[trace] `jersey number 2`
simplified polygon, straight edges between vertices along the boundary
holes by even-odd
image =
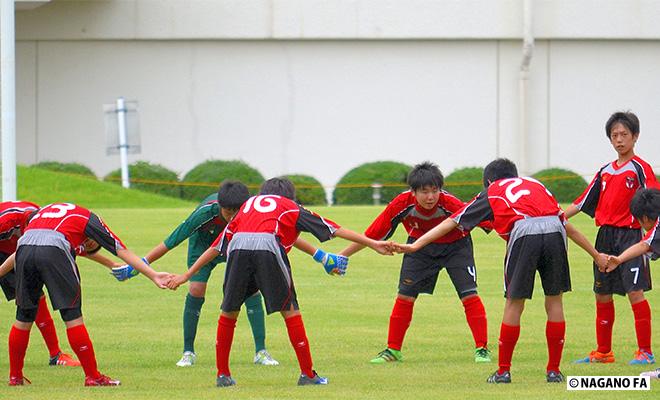
[[[511,203],[515,203],[523,196],[531,194],[530,190],[524,189],[519,190],[516,192],[514,192],[514,189],[522,184],[523,180],[520,178],[508,178],[510,179],[505,179],[500,182],[499,186],[507,185],[505,192],[507,198]]]

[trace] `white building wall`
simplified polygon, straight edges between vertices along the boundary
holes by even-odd
[[[18,154],[21,164],[49,160],[82,162],[102,175],[118,167],[118,158],[105,156],[102,106],[120,96],[139,101],[143,152],[129,160],[151,160],[183,174],[206,158],[243,159],[268,177],[286,173],[311,174],[330,187],[348,170],[364,162],[389,159],[412,164],[430,158],[446,173],[463,166],[482,166],[496,156],[520,157],[518,74],[521,53],[522,1],[325,0],[219,1],[54,1],[35,10],[17,12],[17,56]],[[660,24],[653,23],[660,15],[660,1],[536,1],[534,5],[534,28],[537,40],[531,67],[529,95],[528,173],[550,166],[567,167],[588,176],[615,155],[604,136],[603,124],[613,110],[630,109],[639,115],[643,126],[638,151],[660,170],[660,115],[657,111],[660,89]]]

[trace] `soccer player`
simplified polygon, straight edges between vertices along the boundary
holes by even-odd
[[[630,206],[630,210],[632,214],[638,221],[646,233],[640,242],[630,247],[617,256],[609,256],[607,267],[604,272],[610,273],[620,265],[638,257],[646,255],[653,260],[660,258],[660,190],[656,189],[641,189],[636,192],[631,201]],[[641,373],[642,376],[649,376],[653,378],[660,378],[660,368],[655,370]],[[650,316],[649,314],[648,326],[650,329]]]
[[[546,371],[546,382],[562,382],[564,378],[559,368],[564,344],[565,328],[562,300],[562,293],[570,291],[571,287],[566,242],[566,234],[603,266],[607,263],[606,255],[598,253],[584,236],[565,220],[563,213],[554,197],[541,183],[531,178],[519,177],[514,163],[506,159],[496,159],[486,166],[483,173],[484,190],[468,204],[411,244],[397,246],[401,252],[418,251],[430,243],[456,229],[470,230],[483,221],[492,221],[494,228],[507,243],[504,270],[504,292],[506,299],[499,340],[499,369],[488,378],[488,383],[511,383],[510,369],[513,352],[520,333],[520,321],[526,299],[531,299],[536,271],[538,270],[544,291],[547,317],[546,336],[549,356]]]
[[[97,215],[82,207],[67,203],[55,203],[40,209],[30,220],[18,242],[17,251],[0,266],[0,277],[10,270],[15,260],[17,317],[9,334],[10,386],[23,385],[27,380],[23,375],[23,368],[31,327],[36,318],[44,284],[47,288],[53,308],[59,310],[67,328],[67,336],[71,347],[78,357],[85,374],[84,386],[117,386],[120,382],[98,372],[94,350],[83,320],[81,308],[81,290],[79,273],[75,261],[75,255],[95,251],[102,247],[134,266],[161,288],[165,288],[172,275],[165,272],[158,273],[145,264],[136,255],[126,248],[119,238],[107,227]]]
[[[310,232],[322,242],[336,236],[364,244],[383,254],[390,254],[388,242],[378,242],[344,228],[305,209],[295,202],[295,187],[288,179],[274,178],[263,183],[260,195],[249,198],[223,233],[186,273],[173,279],[168,286],[173,289],[190,278],[206,261],[220,254],[227,254],[227,264],[223,288],[224,294],[218,326],[216,344],[216,354],[217,372],[216,385],[220,387],[236,385],[229,368],[229,357],[237,318],[241,306],[246,299],[258,290],[263,294],[268,314],[279,311],[285,320],[290,341],[295,351],[301,370],[297,385],[312,385],[327,384],[328,380],[314,372],[309,345],[299,307],[287,254],[302,231]]]
[[[638,188],[657,187],[658,183],[650,165],[635,154],[634,147],[639,137],[639,121],[636,115],[631,112],[618,112],[611,115],[605,125],[606,135],[618,156],[616,160],[601,167],[587,188],[566,210],[566,217],[570,218],[581,211],[592,217],[599,228],[594,247],[600,252],[607,254],[618,254],[642,239],[642,234],[639,223],[630,212],[630,201]],[[638,348],[629,364],[652,364],[656,361],[651,348],[651,311],[643,292],[651,289],[650,274],[648,262],[642,257],[635,257],[610,273],[602,272],[594,265],[593,269],[596,306],[596,328],[597,348],[584,358],[575,361],[579,363],[612,363],[615,359],[612,349],[612,333],[615,316],[613,294],[627,295],[633,310]]]
[[[188,252],[187,265],[189,269],[212,244],[245,201],[250,197],[248,189],[243,183],[236,181],[224,181],[220,186],[218,192],[208,196],[201,203],[164,241],[152,249],[143,259],[146,263],[153,263],[188,238]],[[201,309],[205,301],[205,295],[208,281],[212,272],[218,263],[225,262],[225,256],[217,256],[206,263],[197,273],[192,276],[184,306],[183,319],[183,355],[176,365],[180,367],[192,366],[196,360],[194,345]],[[268,352],[265,345],[265,317],[261,294],[258,292],[246,299],[245,304],[248,319],[250,323],[255,345],[254,363],[264,365],[276,365],[280,364]],[[315,249],[311,244],[306,244],[300,239],[296,246],[311,254],[331,272],[332,266],[340,263],[347,264],[347,259]],[[138,273],[129,265],[114,269],[113,273],[118,280],[127,280]]]
[[[435,241],[418,252],[404,255],[400,274],[398,292],[390,318],[387,347],[374,358],[370,363],[378,364],[401,361],[403,357],[401,351],[404,338],[412,319],[414,304],[420,293],[433,294],[440,271],[445,268],[463,305],[467,321],[475,343],[474,357],[476,362],[491,362],[488,346],[487,323],[485,308],[477,292],[476,269],[473,253],[473,246],[469,231],[456,229],[449,234]],[[428,162],[415,165],[408,175],[407,180],[410,189],[396,196],[364,232],[366,236],[376,240],[387,240],[393,235],[398,225],[402,223],[409,236],[407,242],[411,243],[465,205],[462,201],[442,189],[444,181],[443,175],[435,164]],[[338,254],[350,257],[365,246],[354,242]]]
[[[16,250],[18,240],[22,235],[30,217],[37,212],[39,206],[31,202],[19,201],[0,202],[0,264],[13,254]],[[80,366],[80,362],[61,350],[56,330],[43,292],[39,299],[35,321],[49,352],[49,366]],[[16,296],[16,279],[15,274],[13,270],[0,279],[0,285],[8,301],[14,300]]]

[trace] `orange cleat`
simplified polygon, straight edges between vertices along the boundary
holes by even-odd
[[[607,353],[603,353],[593,350],[587,357],[576,360],[574,363],[614,363],[615,361],[614,356],[612,351]]]
[[[58,354],[50,358],[49,363],[50,366],[65,366],[76,367],[81,366],[81,363],[70,355],[62,352],[59,352]]]

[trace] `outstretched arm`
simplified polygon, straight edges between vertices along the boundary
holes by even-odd
[[[83,256],[102,265],[111,270],[116,267],[121,267],[123,263],[116,262],[100,254],[98,253],[100,252],[94,252],[96,253],[85,255]]]
[[[447,218],[416,240],[411,244],[396,244],[396,251],[402,253],[411,253],[419,250],[428,244],[446,235],[459,225],[451,218]]]
[[[146,254],[144,258],[148,261],[147,262],[151,264],[159,259],[169,251],[171,249],[168,249],[164,242],[162,242],[159,244]]]
[[[179,286],[184,283],[188,281],[194,275],[204,266],[210,262],[219,255],[220,251],[214,247],[209,247],[195,262],[184,274],[178,275],[171,279],[167,286],[170,289],[175,290]]]
[[[12,270],[13,270],[15,263],[15,253],[13,253],[6,259],[0,267],[0,277],[4,276]]]
[[[566,232],[568,237],[575,243],[588,253],[593,259],[597,266],[598,266],[599,270],[604,271],[607,265],[607,255],[600,253],[596,250],[588,239],[569,222],[567,222],[565,226]]]
[[[156,284],[160,288],[167,288],[167,284],[171,278],[171,274],[164,272],[158,272],[154,270],[139,257],[131,251],[127,249],[119,249],[117,252],[117,256],[125,262],[146,276]]]
[[[610,272],[615,269],[621,264],[643,255],[650,251],[650,247],[645,241],[641,241],[625,250],[625,251],[618,256],[609,256],[607,260],[607,267],[605,272]]]
[[[344,275],[348,266],[348,258],[344,256],[326,252],[323,250],[314,246],[300,237],[299,236],[293,246],[298,249],[312,256],[314,260],[320,263],[328,274],[333,275]]]
[[[567,219],[572,217],[580,212],[580,210],[574,204],[570,204],[564,211],[564,213]]]
[[[391,243],[383,241],[377,241],[370,238],[364,235],[345,228],[339,228],[334,232],[334,236],[349,240],[371,248],[380,254],[387,255],[392,255]]]

